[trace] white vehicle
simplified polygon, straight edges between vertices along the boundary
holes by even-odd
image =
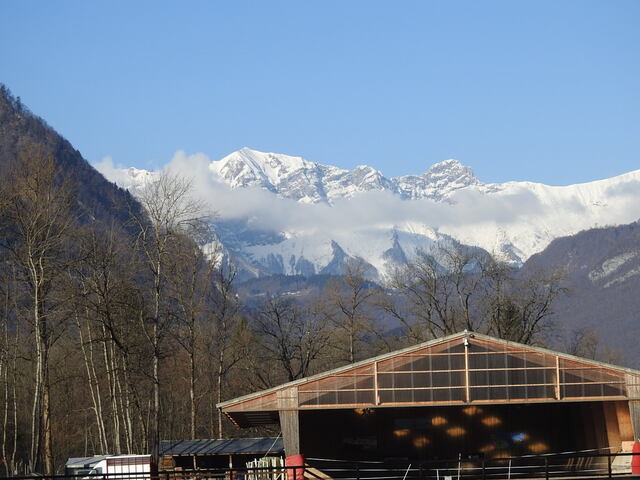
[[[151,455],[121,455],[119,456],[100,456],[77,458],[70,458],[66,463],[65,468],[67,475],[81,475],[83,479],[93,479],[97,480],[114,478],[120,480],[149,480],[151,468]]]

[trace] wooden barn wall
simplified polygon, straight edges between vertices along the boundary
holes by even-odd
[[[570,402],[558,404],[497,405],[400,408],[362,410],[300,411],[300,445],[302,453],[309,457],[345,459],[374,459],[397,458],[418,459],[455,458],[459,454],[491,458],[610,447],[619,448],[625,434],[625,419],[617,413],[623,412],[626,402]]]

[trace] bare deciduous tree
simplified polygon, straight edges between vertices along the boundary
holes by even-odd
[[[294,300],[281,297],[273,297],[265,300],[254,319],[255,341],[264,351],[264,358],[257,357],[263,367],[253,364],[262,388],[272,386],[273,376],[268,366],[275,363],[284,371],[287,381],[292,381],[309,375],[313,363],[326,349],[329,344],[330,336],[326,321],[321,315],[315,315],[307,309],[299,307]]]
[[[151,434],[151,443],[154,459],[158,459],[158,449],[160,438],[160,362],[164,355],[164,343],[171,326],[172,318],[168,311],[167,301],[167,278],[170,273],[172,247],[180,236],[193,234],[200,231],[207,216],[202,202],[195,200],[191,195],[191,182],[185,179],[165,172],[161,174],[143,190],[139,198],[146,216],[132,214],[133,219],[137,232],[137,245],[142,254],[153,285],[151,299],[152,311],[149,317],[144,319],[141,326],[152,348],[152,374],[153,388]]]
[[[485,332],[498,337],[522,343],[537,342],[548,327],[554,300],[566,291],[562,282],[563,276],[556,272],[540,272],[521,274],[513,267],[480,250],[455,245],[440,245],[428,253],[422,252],[404,268],[398,270],[393,276],[390,283],[392,295],[382,296],[378,304],[385,313],[397,319],[403,325],[406,337],[415,343],[464,330]]]
[[[65,300],[56,295],[56,281],[66,273],[70,261],[69,240],[76,223],[73,207],[75,199],[73,185],[58,169],[51,153],[36,145],[27,145],[20,152],[10,172],[11,179],[2,183],[3,190],[0,194],[0,217],[3,229],[0,244],[9,253],[19,279],[28,295],[29,312],[26,316],[32,324],[36,349],[34,390],[32,403],[31,440],[29,459],[29,468],[34,472],[42,465],[47,474],[54,474],[51,415],[51,390],[49,365],[50,351],[60,333],[65,317],[56,314]]]
[[[371,267],[361,259],[357,258],[345,262],[343,275],[329,280],[326,287],[318,309],[336,329],[338,333],[337,338],[345,340],[334,342],[335,346],[343,351],[345,360],[349,363],[353,363],[361,358],[361,345],[365,340],[365,336],[374,332],[373,300],[378,297],[379,288],[367,279],[367,275]]]
[[[231,370],[246,354],[247,345],[242,341],[245,337],[246,323],[241,321],[240,314],[242,306],[234,287],[237,271],[234,265],[226,260],[219,249],[214,252],[209,252],[210,276],[210,281],[214,288],[210,290],[207,319],[205,323],[207,352],[213,364],[210,371],[213,378],[211,383],[215,393],[212,397],[217,405],[224,399],[224,390],[227,376]],[[216,433],[218,438],[224,438],[222,412],[212,404],[211,412],[216,411]]]
[[[75,313],[81,347],[101,445],[104,451],[132,453],[136,448],[145,449],[147,440],[144,435],[140,436],[137,432],[147,432],[146,422],[135,422],[142,412],[135,413],[137,406],[135,389],[135,383],[130,381],[132,370],[134,352],[140,349],[141,340],[131,320],[143,316],[144,304],[141,300],[142,292],[136,281],[138,274],[136,257],[129,238],[119,228],[94,225],[78,237],[79,249],[82,254],[82,261],[75,270],[70,280],[77,291]]]
[[[551,326],[548,321],[553,312],[553,304],[556,298],[567,292],[563,282],[564,277],[561,272],[545,272],[541,271],[529,273],[525,276],[517,276],[512,268],[496,263],[486,276],[489,285],[486,291],[486,301],[482,311],[486,320],[484,328],[486,332],[497,337],[521,343],[528,344],[534,343],[540,340],[542,336]]]
[[[0,280],[0,292],[2,300],[0,323],[0,381],[2,381],[2,428],[0,453],[4,460],[5,476],[18,475],[16,457],[18,445],[18,403],[16,389],[18,371],[17,363],[21,341],[21,332],[20,325],[15,320],[16,307],[14,303],[16,299],[15,285],[13,267],[4,257],[2,263],[2,274]]]
[[[581,357],[591,359],[597,359],[598,351],[598,347],[600,342],[598,334],[595,330],[586,328],[580,328],[572,331],[569,338],[567,340],[565,346],[567,353]]]
[[[416,258],[408,263],[406,267],[398,269],[392,276],[389,286],[397,295],[385,298],[379,305],[385,312],[400,321],[404,327],[407,336],[414,342],[420,342],[433,338],[454,333],[463,329],[477,330],[482,322],[475,308],[476,300],[480,293],[482,278],[478,271],[480,265],[486,261],[486,255],[481,252],[458,245],[440,245],[429,252],[419,252]]]
[[[565,350],[570,354],[585,358],[592,359],[612,364],[624,364],[624,352],[611,348],[602,342],[600,336],[594,329],[584,327],[572,330],[565,342]]]
[[[176,239],[176,248],[173,256],[172,273],[168,278],[170,295],[175,300],[177,321],[178,323],[175,338],[187,355],[189,360],[189,404],[190,418],[189,425],[191,438],[195,440],[197,429],[197,399],[196,387],[198,376],[197,366],[202,340],[201,324],[207,316],[207,301],[211,294],[211,290],[215,288],[212,279],[215,262],[209,259],[203,250],[207,241],[211,239],[211,234],[205,234],[204,228],[203,235],[193,238],[185,236]]]

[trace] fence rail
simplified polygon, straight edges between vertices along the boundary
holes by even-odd
[[[187,470],[164,470],[157,472],[130,472],[102,474],[56,475],[28,475],[0,477],[0,480],[250,480],[255,477],[264,480],[339,480],[456,480],[585,479],[640,478],[640,475],[631,474],[630,460],[639,453],[565,453],[495,459],[475,458],[463,458],[444,460],[434,460],[411,463],[398,461],[347,461],[309,458],[307,466],[223,468]],[[623,469],[615,462],[627,459]]]

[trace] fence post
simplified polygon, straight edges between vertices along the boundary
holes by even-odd
[[[423,465],[421,462],[419,465],[419,480],[423,480]]]
[[[486,462],[484,457],[483,455],[482,461],[482,465],[481,463],[482,469],[482,480],[486,480]]]
[[[360,480],[359,464],[356,463],[356,480]]]
[[[607,455],[608,465],[608,477],[611,478],[612,478],[612,466],[611,451],[609,450]]]
[[[545,463],[545,480],[549,480],[549,462],[548,458],[550,458],[546,456],[544,457]]]

